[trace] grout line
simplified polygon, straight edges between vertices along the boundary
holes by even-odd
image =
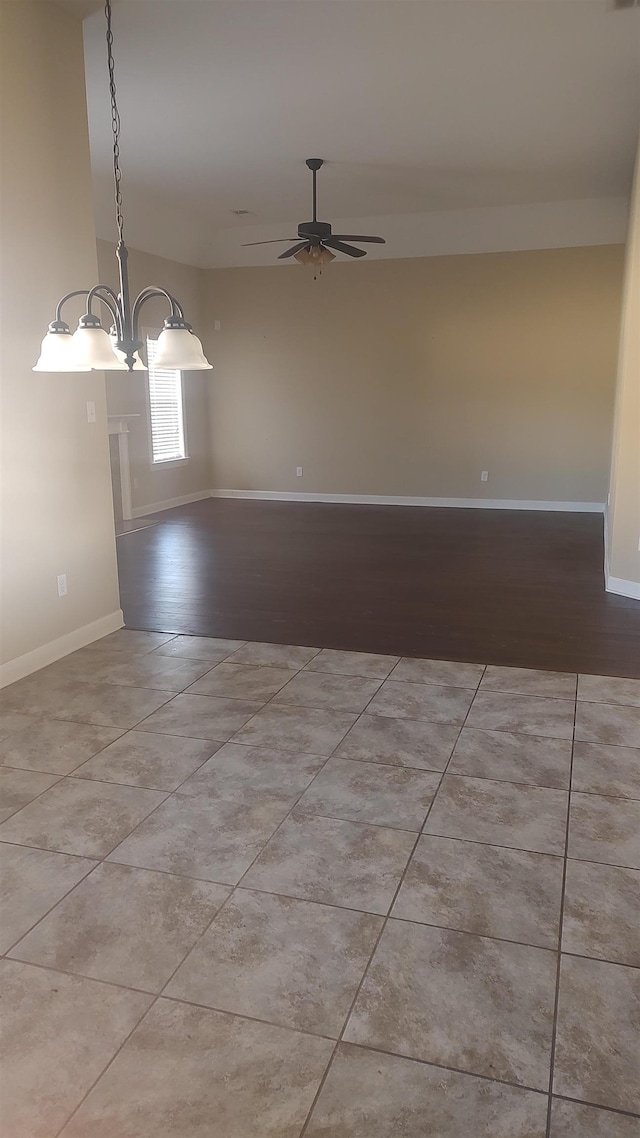
[[[65,776],[58,775],[50,785],[42,790],[32,798],[18,807],[0,821],[0,827],[14,817],[28,806],[35,802],[61,782]],[[31,771],[25,768],[12,768],[0,766],[0,771],[13,769],[35,774],[49,774],[54,772],[47,772]],[[3,840],[0,832],[0,841]]]
[[[546,1138],[551,1138],[553,1090],[555,1071],[555,1061],[557,1041],[562,955],[562,944],[568,857],[570,822],[571,793],[572,787],[575,741],[575,730],[577,719],[577,702],[574,711],[574,719],[573,738],[569,776],[569,790],[565,828],[565,838],[562,877],[561,901],[558,925],[558,938],[555,991],[553,1013],[550,1055]]]
[[[576,1098],[566,1095],[557,1094],[553,1093],[551,1099],[561,1102],[568,1102],[586,1106],[604,1113],[608,1113],[634,1119],[640,1119],[640,1113],[637,1113],[614,1107],[606,1106],[583,1099]]]
[[[445,775],[452,758],[457,743],[457,739],[447,763],[442,772],[430,804],[424,819],[421,833],[418,833],[389,905],[379,933],[376,939],[344,1021],[343,1025],[300,1132],[299,1138],[303,1138],[308,1129],[315,1107],[320,1097],[337,1053],[340,1043],[344,1041],[344,1034],[348,1026],[352,1014],[387,926],[393,907],[403,885],[408,868],[411,863],[420,839],[436,800]],[[463,722],[460,726],[458,733],[459,737],[473,704],[472,700]]]

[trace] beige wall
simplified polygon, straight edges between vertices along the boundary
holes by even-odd
[[[212,372],[183,373],[183,383],[188,460],[183,464],[152,464],[151,457],[146,373],[106,373],[108,414],[137,414],[141,418],[131,421],[129,442],[131,466],[133,508],[140,510],[155,504],[206,491],[211,487],[210,437],[208,417],[208,387]],[[203,282],[202,270],[131,249],[128,262],[132,300],[145,286],[156,285],[165,288],[176,296],[184,308],[186,318],[198,334],[202,321],[201,313]],[[118,288],[117,267],[113,244],[98,240],[98,262],[101,282]],[[160,330],[169,309],[164,301],[153,299],[142,309],[142,327]]]
[[[48,322],[54,317],[56,302],[66,291],[95,283],[97,274],[84,83],[81,24],[50,2],[1,3],[2,141],[2,348],[1,398],[2,424],[2,613],[1,650],[4,663],[41,649],[40,664],[95,637],[86,626],[105,617],[116,628],[119,610],[107,440],[104,378],[101,373],[58,375],[31,372]],[[2,668],[5,682],[39,665],[23,661]],[[56,576],[67,573],[69,596],[58,599]],[[97,423],[88,425],[86,401],[96,403]]]
[[[607,517],[608,533],[608,570],[611,577],[636,586],[631,592],[640,597],[640,147],[639,143],[630,213],[626,259],[613,443],[610,497]],[[618,588],[617,583],[609,581],[615,592]]]
[[[299,266],[213,270],[206,272],[206,350],[215,367],[211,387],[211,430],[215,488],[359,494],[484,498],[603,503],[607,490],[623,258],[622,245],[495,254],[465,255],[366,263],[333,263],[316,282],[308,269]],[[481,470],[489,470],[489,482],[480,482]],[[294,476],[297,465],[304,466],[304,478]]]

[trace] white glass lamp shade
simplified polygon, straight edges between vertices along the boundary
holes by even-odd
[[[169,328],[165,327],[158,337],[157,347],[153,362],[154,369],[179,370],[187,371],[212,369],[213,365],[209,363],[204,355],[201,342],[192,332],[185,328]]]
[[[46,372],[67,372],[90,371],[90,366],[80,365],[77,361],[72,335],[68,331],[48,331],[42,342],[40,356],[32,370]]]
[[[74,353],[77,361],[84,368],[99,370],[128,370],[124,359],[119,359],[116,355],[108,333],[101,326],[85,326],[81,323],[72,338]]]
[[[117,337],[115,331],[111,331],[109,337],[115,354],[118,360],[120,360],[128,370],[125,353],[120,350],[116,347],[116,341]],[[132,371],[147,371],[146,365],[145,365],[137,352],[134,354],[135,362]]]

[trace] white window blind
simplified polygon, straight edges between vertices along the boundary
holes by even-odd
[[[147,337],[148,380],[149,390],[152,450],[152,461],[156,463],[179,460],[186,457],[183,414],[182,379],[180,370],[155,369],[153,363],[157,348],[157,340]]]

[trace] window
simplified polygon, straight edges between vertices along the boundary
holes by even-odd
[[[147,336],[148,381],[149,390],[152,458],[153,463],[159,463],[183,460],[187,457],[185,442],[182,387],[182,376],[179,370],[156,369],[152,366],[157,349],[157,340]]]

